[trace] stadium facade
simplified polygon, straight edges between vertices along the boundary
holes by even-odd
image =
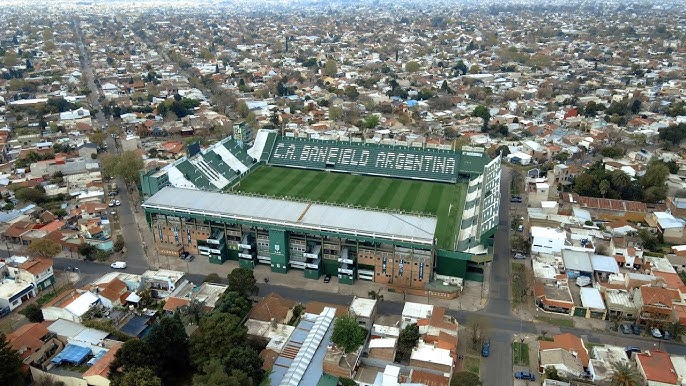
[[[285,273],[292,269],[303,270],[305,277],[316,279],[325,274],[336,275],[341,283],[351,284],[358,280],[370,280],[379,283],[418,288],[435,279],[451,282],[463,279],[482,280],[483,264],[492,259],[492,242],[498,222],[501,165],[499,157],[492,160],[482,151],[471,149],[467,151],[356,141],[338,141],[279,136],[273,131],[259,130],[251,147],[229,137],[202,151],[198,146],[189,146],[186,156],[165,167],[142,174],[141,183],[145,201],[143,207],[159,253],[177,256],[185,252],[206,256],[211,262],[220,264],[227,260],[238,260],[241,266],[252,268],[257,264],[269,264],[272,272]],[[437,248],[437,215],[372,209],[299,200],[283,196],[269,197],[234,193],[236,186],[262,165],[374,176],[465,185],[464,208],[450,208],[461,211],[455,231],[453,248]]]

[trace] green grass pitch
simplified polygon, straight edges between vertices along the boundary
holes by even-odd
[[[309,170],[270,166],[262,166],[247,176],[235,187],[235,191],[263,195],[294,198],[302,200],[350,205],[358,207],[420,213],[437,216],[437,228],[438,248],[453,249],[456,235],[462,214],[466,192],[466,184],[453,184],[403,179],[356,175],[344,173]]]

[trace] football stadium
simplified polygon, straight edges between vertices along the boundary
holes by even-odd
[[[492,243],[497,225],[500,194],[500,158],[491,159],[480,149],[452,150],[448,148],[418,146],[388,139],[342,141],[282,136],[273,131],[259,130],[250,146],[230,137],[202,150],[197,144],[188,146],[186,156],[165,167],[142,174],[141,180],[146,218],[153,232],[158,253],[177,256],[185,252],[206,256],[210,262],[220,264],[228,260],[238,260],[241,266],[251,268],[258,264],[268,264],[273,272],[284,273],[294,269],[303,271],[305,277],[317,279],[322,275],[336,276],[341,283],[351,284],[360,279],[404,287],[421,288],[434,281],[457,283],[464,279],[483,280],[483,263],[492,260]]]

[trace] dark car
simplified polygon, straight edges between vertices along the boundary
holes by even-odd
[[[640,353],[641,351],[641,349],[639,347],[635,346],[629,346],[625,348],[625,352],[630,359],[632,354],[633,353]]]
[[[627,324],[623,324],[619,326],[622,333],[626,334],[630,334],[632,331],[631,326]]]
[[[488,357],[490,354],[490,341],[491,340],[487,339],[483,341],[482,346],[482,351],[481,355],[484,357]]]
[[[634,335],[640,335],[641,331],[641,330],[640,326],[636,324],[632,324],[631,326],[632,332]]]
[[[517,379],[521,379],[526,380],[535,381],[535,375],[527,371],[521,371],[519,372],[515,372],[514,377]]]
[[[662,339],[667,340],[671,340],[671,335],[669,331],[667,330],[662,330]]]
[[[325,275],[323,280],[325,284],[326,283],[329,283],[331,280],[331,275],[327,274],[328,275]]]

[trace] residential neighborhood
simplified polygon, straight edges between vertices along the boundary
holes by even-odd
[[[0,8],[0,284],[0,355],[3,359],[1,385],[371,385],[375,386],[570,385],[686,385],[686,45],[685,3],[676,1],[366,1],[114,1],[10,0]]]

